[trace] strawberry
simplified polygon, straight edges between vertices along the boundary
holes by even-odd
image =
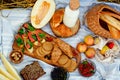
[[[107,43],[107,45],[111,50],[114,46],[114,42],[111,42]]]

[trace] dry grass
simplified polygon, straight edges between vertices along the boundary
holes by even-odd
[[[0,11],[1,9],[5,9],[18,8],[27,8],[32,7],[37,0],[0,0]]]
[[[97,0],[100,1],[111,2],[120,4],[120,0]]]

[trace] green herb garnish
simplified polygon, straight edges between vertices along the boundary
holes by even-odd
[[[32,38],[35,40],[37,40],[37,38],[35,34],[31,36],[33,37]]]
[[[33,43],[29,40],[28,41],[29,46],[30,44],[30,48],[29,48],[30,50],[33,46]]]
[[[45,38],[45,34],[43,33],[41,33],[39,34],[40,38]]]
[[[20,29],[18,33],[21,35],[25,33],[23,29]]]
[[[95,71],[94,70],[90,70],[91,73],[95,73]]]
[[[22,50],[23,54],[25,50],[23,46]]]
[[[36,29],[30,24],[28,24],[28,30],[33,31]]]
[[[82,64],[87,64],[88,62],[87,61],[83,61]]]
[[[17,38],[16,41],[18,46],[22,45],[23,44],[24,44],[23,40],[21,38]]]

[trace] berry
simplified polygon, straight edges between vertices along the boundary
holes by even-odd
[[[113,42],[109,42],[108,44],[107,42],[107,46],[111,49],[114,47],[114,43]]]

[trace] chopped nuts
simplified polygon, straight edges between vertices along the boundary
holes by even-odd
[[[10,57],[11,61],[15,63],[19,63],[23,60],[23,56],[22,52],[16,51],[12,51],[10,55]]]

